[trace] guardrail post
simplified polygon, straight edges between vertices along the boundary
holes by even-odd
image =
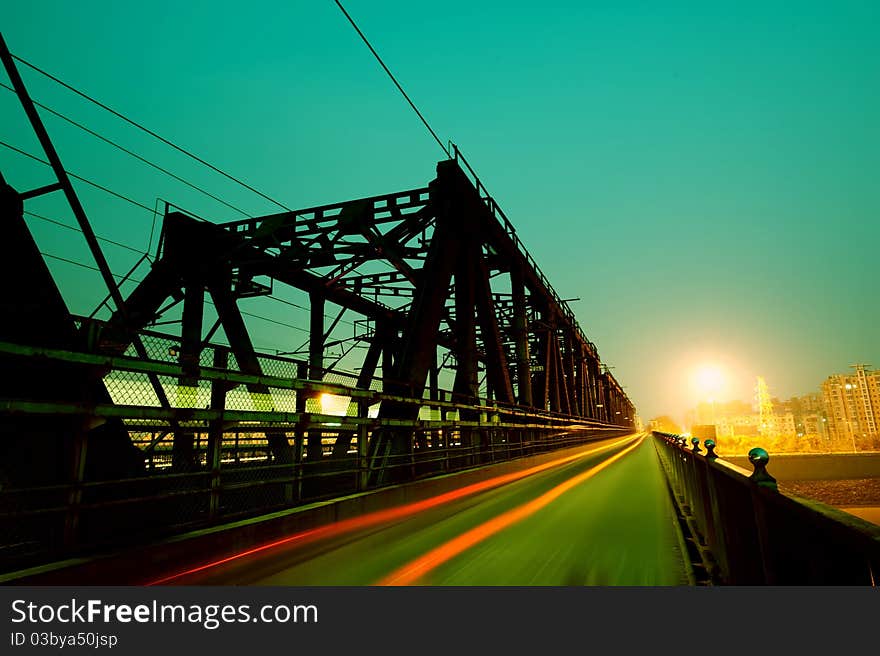
[[[301,417],[294,433],[294,455],[293,459],[294,465],[294,500],[297,501],[301,500],[303,495],[303,479],[304,475],[303,456],[304,449],[305,431],[303,427],[302,417],[306,412],[306,392],[301,389],[296,390],[295,411]],[[309,371],[308,363],[304,362],[297,362],[297,378],[302,381],[307,380]]]
[[[753,513],[761,560],[761,566],[765,584],[772,585],[777,584],[777,575],[769,536],[770,530],[764,500],[758,489],[752,489],[751,494]],[[749,451],[748,458],[754,469],[749,478],[757,488],[764,488],[774,491],[778,490],[776,479],[769,474],[766,468],[770,458],[769,454],[763,448],[757,447]]]
[[[706,458],[711,459],[717,459],[718,457],[715,452],[716,444],[712,439],[708,439],[703,443],[707,451]]]
[[[357,459],[358,477],[357,488],[359,492],[367,489],[369,480],[368,453],[369,431],[369,425],[366,421],[358,424],[357,433]],[[368,411],[369,407],[367,403],[363,401],[359,401],[357,405],[358,412],[357,417],[365,421],[368,417]]]
[[[217,517],[220,511],[222,444],[223,437],[222,420],[218,419],[210,421],[207,451],[207,464],[210,474],[210,487],[209,516],[212,520]],[[213,380],[211,384],[210,409],[221,410],[225,409],[225,402],[227,387],[226,382],[219,380]],[[212,364],[215,369],[228,369],[228,351],[221,347],[214,347],[213,360]]]
[[[704,525],[702,529],[709,555],[706,559],[707,573],[710,580],[714,582],[721,581],[728,568],[725,542],[723,518],[720,512],[719,495],[713,463],[717,456],[714,451],[716,445],[713,440],[708,439],[703,442],[707,452],[701,463],[702,485],[701,492],[704,496],[702,504],[703,514],[702,520]]]
[[[80,510],[83,492],[82,485],[84,481],[86,459],[88,448],[88,433],[82,424],[74,437],[73,449],[72,476],[71,484],[68,493],[64,527],[64,548],[69,549],[78,544],[80,529]]]
[[[770,457],[765,449],[757,447],[750,450],[748,454],[748,458],[755,470],[749,478],[760,487],[764,487],[775,490],[777,489],[777,484],[776,479],[767,472],[766,467],[769,462]]]

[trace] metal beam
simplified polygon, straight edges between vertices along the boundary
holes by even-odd
[[[178,405],[195,406],[198,393],[198,383],[197,372],[200,364],[204,290],[200,284],[193,284],[186,287],[185,291],[182,322],[182,338],[179,358],[181,366],[185,374],[178,379]],[[173,470],[182,472],[194,470],[197,466],[194,450],[194,435],[190,432],[179,430],[174,432],[173,449]]]
[[[510,272],[513,308],[513,324],[512,329],[517,359],[517,389],[519,403],[529,406],[533,406],[531,359],[529,348],[529,342],[528,321],[524,285],[521,271],[515,267]]]
[[[112,273],[100,247],[100,245],[57,152],[28,93],[1,32],[0,34],[0,56],[13,87],[49,162],[70,206],[106,286],[117,308],[122,308],[124,303]]]
[[[476,306],[486,363],[488,385],[496,400],[505,404],[513,404],[515,401],[506,354],[494,307],[488,269],[484,259],[481,245],[477,242],[471,242],[470,255]]]
[[[229,287],[229,281],[221,278],[209,286],[210,293],[236,361],[243,372],[258,375],[262,375],[262,368],[258,360],[242,317]],[[265,433],[274,458],[277,463],[293,463],[293,453],[286,435],[282,432],[273,431]],[[262,384],[250,384],[248,388],[255,407],[261,410],[270,410],[274,407],[268,388]]]

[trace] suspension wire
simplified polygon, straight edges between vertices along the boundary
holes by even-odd
[[[136,128],[146,133],[172,148],[198,162],[219,174],[247,189],[279,207],[288,211],[293,211],[292,209],[267,195],[232,175],[215,166],[188,150],[174,143],[94,98],[35,65],[14,54],[13,58],[26,66],[50,79],[74,93],[117,117]]]
[[[377,60],[392,81],[424,125],[441,148],[446,154],[448,158],[452,158],[450,152],[414,103],[385,63],[339,0],[334,0],[338,7]]]
[[[43,251],[38,252],[45,257],[60,261],[86,269],[100,273],[101,271],[99,268],[79,261],[67,258]],[[121,280],[125,279],[124,276],[111,272],[111,275]],[[142,279],[132,278],[126,279],[138,283],[142,282]]]
[[[77,232],[82,232],[79,227],[70,225],[60,221],[26,210],[23,213],[39,220],[46,222]],[[149,251],[144,251],[123,243],[96,234],[97,239],[104,242],[123,248],[142,255],[149,255]]]
[[[292,307],[306,311],[310,311],[310,308],[285,300],[273,295],[267,295],[266,298],[285,304]],[[354,326],[355,322],[348,320],[341,320],[338,322],[348,324]],[[326,314],[322,315],[326,318],[335,320],[337,318],[332,315],[324,313]]]
[[[153,131],[19,56],[10,53],[15,60],[145,133],[288,212],[294,211],[287,206]],[[36,105],[76,127],[163,173],[249,218],[249,213],[231,204],[117,143],[63,114],[40,102],[32,101]],[[155,220],[156,210],[80,175],[64,170],[69,176],[151,213]],[[340,4],[343,11],[404,96],[445,152],[449,153],[381,59],[348,15]],[[239,310],[243,315],[309,334],[307,329],[250,312]],[[41,251],[42,256],[100,273],[100,268],[78,261]],[[0,145],[42,164],[51,166],[50,162],[0,140]],[[38,219],[72,230],[82,232],[82,230],[59,221],[29,211],[25,213]],[[103,241],[145,255],[149,253],[105,237],[96,237]],[[305,310],[309,309],[273,296],[268,297],[274,300]],[[142,279],[124,277],[111,272],[115,278],[141,283]],[[1,86],[14,93],[14,89],[1,82]],[[213,306],[212,302],[206,299],[206,303]],[[354,325],[351,321],[344,322]]]
[[[45,216],[29,211],[25,211],[24,213],[35,218],[67,229],[72,231],[81,232],[79,228]],[[98,239],[105,242],[131,251],[143,255],[149,255],[149,251],[144,251],[123,243],[102,236],[96,235]],[[296,326],[251,313],[242,312],[242,314],[247,314],[256,318],[275,323],[299,330],[304,332],[308,332],[307,330]],[[266,298],[309,312],[309,308],[269,294]],[[97,271],[98,269],[85,264],[71,261],[55,256],[43,253],[44,255],[65,261],[69,261],[70,263]],[[354,322],[347,320],[341,322],[354,325]],[[325,318],[335,318],[335,317],[325,314]],[[118,278],[124,278],[116,274],[112,274]],[[128,278],[137,282],[142,281]]]
[[[69,176],[116,197],[138,207],[144,209],[153,215],[154,209],[140,203],[126,196],[69,171],[65,169],[65,173]],[[41,158],[0,140],[0,145],[38,162],[46,165],[51,166],[49,162]]]
[[[252,217],[249,213],[227,202],[215,195],[151,161],[104,136],[82,124],[38,101],[31,99],[33,104],[49,112],[59,118],[142,162],[178,181],[235,211],[247,217]],[[15,89],[1,82],[0,86],[15,94]]]
[[[243,315],[275,324],[302,332],[308,333],[309,330],[298,326],[253,313],[245,311],[239,309],[239,312]],[[45,252],[39,251],[41,255],[73,265],[100,273],[100,269],[94,266],[75,260]],[[129,277],[128,280],[138,283],[143,282],[143,279]],[[115,278],[124,279],[124,276],[115,273],[111,273]],[[214,307],[214,303],[205,298],[205,303]]]
[[[44,70],[16,55],[12,55],[16,60],[146,133],[288,211],[293,211],[288,207],[269,197],[152,131]],[[38,106],[84,131],[169,176],[246,216],[250,216],[248,213],[126,148],[40,102],[32,101]],[[447,155],[451,155],[447,149],[354,21],[343,6],[337,1],[339,7],[428,130]],[[155,220],[156,208],[150,208],[138,202],[79,175],[67,171],[68,175],[74,178],[150,212]],[[1,141],[1,145],[41,163],[49,165],[48,161]],[[267,298],[307,311],[310,309],[271,295]],[[138,250],[102,237],[102,240],[142,253]],[[14,93],[14,89],[0,82],[1,86]],[[353,321],[345,320],[341,322],[355,326]],[[71,226],[52,221],[70,229]],[[325,314],[325,318],[336,318]],[[36,218],[49,219],[37,216]]]
[[[160,200],[161,199],[157,198],[154,203],[151,226],[150,234],[148,244],[148,251],[152,250],[153,241],[155,232],[156,222],[158,215],[158,209]]]
[[[38,219],[73,231],[82,232],[80,228],[59,221],[30,211],[25,211],[24,213]],[[149,255],[149,251],[144,251],[123,243],[101,236],[95,236],[100,240],[143,255]],[[289,324],[251,313],[241,312],[243,314],[305,332],[308,330]],[[267,298],[298,309],[309,311],[309,308],[269,294]],[[48,257],[51,257],[97,271],[100,269],[85,264],[71,261],[49,254],[42,253]],[[34,156],[10,146],[10,148],[35,159],[39,159]],[[346,320],[342,323],[355,325],[353,321]],[[324,314],[325,318],[336,319],[332,315]],[[117,274],[112,274],[118,278],[123,278]],[[73,174],[67,173],[73,177],[78,177]],[[130,279],[140,283],[140,280]],[[8,145],[0,141],[1,145]]]
[[[278,325],[296,330],[305,333],[311,332],[307,329],[263,316],[248,312],[239,309],[239,312],[243,315],[248,316]]]

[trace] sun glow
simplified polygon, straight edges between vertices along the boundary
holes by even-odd
[[[713,399],[722,389],[725,383],[725,377],[723,372],[718,366],[710,364],[704,364],[697,369],[695,375],[695,380],[696,386],[700,393]]]

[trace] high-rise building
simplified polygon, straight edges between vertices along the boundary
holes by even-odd
[[[805,435],[818,438],[824,442],[828,440],[827,417],[822,414],[817,413],[802,416],[802,435]]]
[[[821,393],[812,393],[806,395],[793,397],[785,401],[774,400],[774,408],[779,412],[783,411],[792,413],[795,423],[796,431],[799,436],[807,435],[827,438],[824,422],[825,410],[823,397]]]
[[[854,450],[880,448],[880,435],[877,430],[880,419],[880,371],[869,370],[867,365],[859,364],[851,366],[856,372],[847,374],[837,374],[829,376],[823,384],[822,389],[827,416],[828,431],[831,440],[839,445],[850,445]]]

